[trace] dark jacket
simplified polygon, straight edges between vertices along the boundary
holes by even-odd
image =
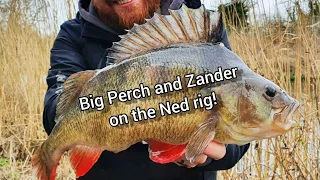
[[[54,122],[56,107],[63,84],[70,75],[80,71],[98,69],[106,66],[106,62],[107,48],[111,47],[112,43],[120,40],[116,32],[114,32],[88,13],[89,9],[90,0],[80,0],[79,5],[79,11],[76,16],[76,18],[63,23],[52,48],[50,62],[51,67],[48,73],[47,81],[48,89],[45,98],[45,105],[43,115],[43,122],[45,130],[49,135],[56,122]],[[194,180],[215,179],[216,170],[223,170],[231,168],[238,162],[248,149],[249,145],[240,146],[234,145],[228,145],[225,157],[217,161],[209,158],[205,165],[189,169],[184,167],[180,167],[173,163],[163,165],[154,163],[149,159],[148,150],[148,146],[141,143],[137,143],[126,150],[117,154],[110,152],[103,152],[99,160],[89,172],[85,176],[79,179],[92,179],[125,180],[129,179],[150,180]],[[221,39],[227,48],[231,49],[228,42],[225,29]]]

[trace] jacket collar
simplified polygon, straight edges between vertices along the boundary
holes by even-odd
[[[120,37],[118,35],[111,32],[105,30],[92,24],[89,22],[82,20],[81,21],[81,27],[82,31],[81,32],[81,36],[85,38],[93,38],[93,39],[109,41],[114,42],[120,41]]]

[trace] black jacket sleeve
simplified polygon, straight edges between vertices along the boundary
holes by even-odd
[[[241,146],[236,145],[232,144],[228,144],[226,148],[226,154],[223,158],[219,160],[215,160],[210,158],[209,157],[204,165],[197,166],[196,168],[202,171],[211,171],[226,170],[231,168],[235,166],[238,162],[244,155],[246,153],[250,146],[250,144],[248,144]]]
[[[87,68],[83,58],[81,55],[81,47],[78,47],[77,42],[80,38],[75,37],[77,33],[75,34],[70,27],[73,24],[69,20],[62,25],[61,24],[61,29],[58,34],[53,46],[51,50],[50,63],[51,68],[50,68],[48,73],[47,80],[48,89],[46,93],[44,102],[43,123],[46,132],[49,135],[55,124],[56,106],[58,102],[59,97],[62,91],[62,85],[71,74],[81,71],[86,70]]]

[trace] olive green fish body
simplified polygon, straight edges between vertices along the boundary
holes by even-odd
[[[108,50],[108,61],[113,59],[117,62],[100,70],[93,70],[81,72],[71,75],[66,82],[57,106],[56,125],[48,138],[36,153],[32,159],[35,175],[40,179],[54,179],[57,166],[60,158],[65,151],[70,150],[70,161],[76,171],[77,178],[84,175],[98,159],[101,153],[105,150],[117,153],[126,149],[137,142],[148,141],[150,159],[159,163],[168,163],[174,161],[183,155],[191,162],[203,153],[208,144],[213,140],[227,144],[243,144],[256,140],[282,135],[292,129],[293,122],[290,117],[300,104],[274,83],[252,71],[238,56],[226,48],[216,44],[221,37],[222,15],[218,12],[206,11],[203,7],[193,10],[183,6],[179,11],[172,11],[170,16],[156,15],[144,25],[135,25],[132,30]],[[103,97],[104,108],[97,110],[97,108],[82,110],[80,100],[84,97]],[[132,110],[137,108],[147,110],[153,107],[156,111],[156,117],[136,122],[131,115]],[[215,95],[215,102],[209,110],[194,107],[193,100],[201,97]],[[175,103],[181,104],[181,113],[159,116],[160,107],[159,103],[171,105]],[[174,82],[181,82],[181,89],[161,94],[156,94],[156,86]],[[145,89],[147,86],[150,92],[147,96],[135,99],[131,97],[134,89]],[[126,114],[129,121],[122,124],[112,125],[112,117]],[[128,92],[132,92],[123,96],[127,101],[123,102],[116,98],[110,98],[112,93]],[[214,74],[218,72],[227,75],[224,80],[215,82]],[[182,111],[182,103],[189,103],[190,110]]]
[[[151,139],[157,139],[172,144],[182,144],[187,142],[192,134],[200,124],[209,119],[211,111],[199,111],[181,112],[181,115],[167,115],[163,117],[159,116],[154,119],[150,119],[139,122],[134,122],[131,117],[129,124],[116,127],[111,127],[108,120],[112,116],[122,114],[130,114],[131,110],[137,107],[144,109],[152,108],[159,110],[158,103],[164,103],[168,101],[172,103],[180,102],[186,97],[190,100],[197,97],[202,87],[186,88],[187,80],[184,75],[192,73],[197,74],[203,73],[209,69],[206,68],[208,59],[202,58],[198,58],[206,51],[210,52],[214,49],[223,49],[219,46],[201,44],[201,46],[186,46],[174,47],[170,49],[173,53],[169,51],[156,51],[146,55],[137,57],[124,62],[114,67],[95,73],[94,77],[87,82],[77,98],[91,94],[94,96],[103,96],[106,105],[103,111],[91,110],[81,111],[79,101],[73,104],[70,112],[64,115],[64,120],[57,123],[66,124],[58,126],[67,128],[73,130],[68,134],[75,133],[72,137],[78,135],[84,143],[88,142],[86,137],[96,136],[99,131],[99,136],[96,140],[96,144],[108,150],[117,152],[122,150],[139,141]],[[105,93],[112,90],[119,92],[139,87],[141,83],[150,88],[151,96],[127,102],[115,102],[111,105],[107,104],[108,100]],[[183,89],[176,92],[170,92],[163,95],[158,95],[154,94],[154,85],[166,82],[171,82],[176,80],[177,76],[181,76],[182,85]],[[179,63],[172,60],[181,58]],[[164,55],[168,59],[161,59]],[[76,134],[84,134],[84,137]],[[54,136],[54,129],[52,136]],[[180,54],[186,54],[181,56]]]

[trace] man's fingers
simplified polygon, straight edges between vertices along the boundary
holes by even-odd
[[[206,162],[207,158],[209,157],[213,159],[218,160],[224,157],[226,153],[226,149],[225,145],[214,141],[212,141],[212,143],[211,141],[206,149],[205,148],[204,154],[200,154],[200,155],[196,157],[196,159],[194,163],[191,163],[187,160],[186,160],[185,156],[183,156],[176,161],[173,163],[175,163],[180,166],[184,166],[190,168],[197,166],[198,164],[202,164]]]
[[[203,154],[202,154],[198,156],[195,162],[195,164],[201,164],[205,163],[207,159],[207,155]]]
[[[175,164],[179,166],[186,166],[180,162],[174,161]]]
[[[185,164],[189,167],[187,168],[192,168],[198,166],[196,165],[204,164],[206,161],[208,157],[208,156],[204,154],[200,154],[202,155],[199,155],[196,159],[194,163],[189,163],[189,160],[188,163]]]
[[[198,164],[192,163],[191,163],[187,160],[185,158],[180,160],[173,162],[179,166],[183,166],[188,168],[192,168],[196,166]]]
[[[226,153],[226,149],[225,145],[214,141],[212,141],[205,150],[204,153],[206,155],[211,158],[214,158],[212,159],[218,160],[224,157]]]
[[[188,163],[187,167],[189,168],[193,168],[197,166],[197,164],[192,164]]]
[[[192,168],[198,165],[198,164],[202,164],[206,162],[207,158],[207,155],[202,154],[200,155],[196,158],[196,159],[194,163],[190,163],[188,160],[187,161],[185,157],[181,158],[178,160],[174,162],[176,164],[180,166],[184,166],[190,168]]]
[[[224,43],[220,42],[220,44],[218,45],[225,47]]]

